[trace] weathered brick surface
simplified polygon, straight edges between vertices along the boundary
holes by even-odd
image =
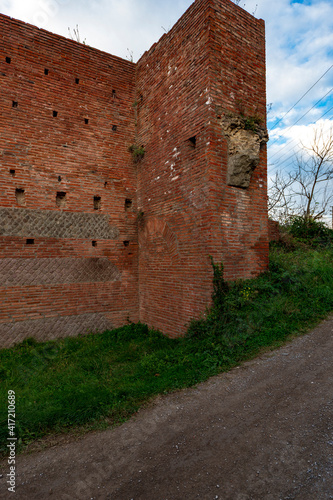
[[[32,238],[71,238],[109,239],[115,239],[120,235],[117,227],[110,226],[109,221],[110,217],[105,214],[96,215],[92,214],[69,212],[58,212],[46,210],[38,210],[11,208],[0,208],[0,235],[5,236],[20,236]]]
[[[269,226],[268,224],[269,230],[269,241],[279,241],[281,238],[280,227],[279,222],[273,220],[269,220]]]
[[[0,343],[8,345],[29,335],[42,339],[83,332],[92,327],[120,326],[128,320],[139,320],[138,298],[136,199],[136,171],[127,148],[134,142],[135,132],[133,104],[135,93],[135,67],[132,63],[4,16],[0,16],[0,107],[1,111],[0,168]],[[131,199],[132,205],[125,207],[125,201]]]
[[[140,319],[172,336],[183,334],[190,319],[204,313],[211,300],[212,272],[209,256],[224,263],[227,279],[252,277],[267,268],[268,246],[266,196],[266,149],[262,147],[259,162],[246,189],[227,185],[228,143],[222,124],[226,116],[258,116],[265,127],[265,54],[263,22],[252,17],[229,0],[197,0],[174,26],[135,64],[0,15],[0,102],[2,130],[0,152],[0,340],[4,346],[32,335],[40,339],[85,332],[93,326],[101,329]],[[133,144],[146,148],[142,161],[134,162],[128,148]]]
[[[11,285],[25,285],[29,286],[33,285],[71,283],[100,282],[114,281],[121,279],[121,274],[115,265],[110,262],[107,258],[92,258],[51,258],[28,259],[20,258],[4,258],[0,259],[0,282],[3,287]]]
[[[138,169],[138,207],[144,214],[139,234],[140,314],[141,320],[158,327],[172,336],[183,334],[190,318],[199,317],[210,302],[212,283],[212,271],[209,256],[224,264],[226,279],[251,278],[267,268],[268,258],[265,146],[261,152],[261,160],[253,175],[248,190],[227,185],[228,144],[220,123],[226,114],[250,116],[259,115],[265,127],[265,57],[264,24],[227,0],[197,0],[171,30],[140,59],[137,72],[137,95],[138,145],[145,145],[146,153]],[[166,232],[172,236],[172,248],[177,248],[177,252],[171,253]]]
[[[102,331],[113,328],[113,322],[100,313],[94,313],[90,314],[85,314],[70,316],[45,317],[44,319],[16,321],[1,324],[1,343],[2,347],[9,347],[15,343],[21,342],[26,338],[32,337],[36,338],[40,341],[44,341],[51,340],[58,337],[66,337],[95,332]]]
[[[211,103],[210,108],[212,139],[209,155],[212,205],[215,209],[212,214],[211,226],[216,238],[211,253],[217,260],[223,258],[227,278],[231,279],[255,276],[266,269],[268,264],[267,186],[267,169],[266,146],[262,146],[260,154],[260,162],[253,173],[249,187],[245,190],[226,185],[227,160],[226,149],[229,145],[221,132],[221,122],[229,113],[262,120],[261,125],[266,127],[265,47],[264,21],[256,19],[242,9],[223,0],[216,0],[211,11],[210,49],[212,65]],[[222,158],[222,170],[220,167]]]

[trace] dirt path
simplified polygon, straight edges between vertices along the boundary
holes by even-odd
[[[195,388],[158,398],[152,406],[140,412],[127,423],[113,430],[87,435],[79,441],[18,458],[16,493],[6,492],[6,470],[2,468],[3,476],[0,481],[0,499],[27,499],[84,500],[99,499],[122,500],[182,500],[186,499],[255,500],[310,500],[333,499],[333,443],[332,426],[333,316],[309,334],[296,340],[277,351],[267,354],[228,373],[213,378]]]

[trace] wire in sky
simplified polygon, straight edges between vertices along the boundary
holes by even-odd
[[[275,153],[270,157],[270,161],[276,154],[282,153],[280,152],[288,145],[296,139],[292,138],[286,143]],[[324,113],[319,117],[317,121],[318,121],[321,119],[328,113],[333,109],[333,106],[330,108]],[[283,158],[288,152],[292,150],[292,148],[291,147],[288,151],[281,156],[277,158],[276,162],[280,162],[281,158]],[[333,118],[331,117],[328,119],[330,120]],[[290,156],[292,157],[295,155],[293,154]],[[300,149],[298,145],[295,146],[298,147]],[[284,160],[284,162],[286,161],[288,160]]]
[[[304,114],[292,125],[285,131],[285,133],[289,131],[313,109],[326,97],[332,92],[333,88],[333,87],[319,100]],[[280,139],[276,139],[269,145],[271,145],[278,141]],[[278,152],[273,155],[274,156],[279,153]],[[287,145],[286,143],[285,146]]]
[[[282,161],[280,160],[288,154],[288,153],[294,149],[294,147],[291,147],[283,154],[275,160],[275,164],[276,162],[278,163]],[[273,155],[274,157],[277,153],[281,153],[281,151],[288,145],[292,142],[296,140],[292,138],[285,144],[280,148],[278,152]],[[318,121],[321,119],[328,113],[333,109],[333,106],[330,108],[324,113],[319,117],[317,121]],[[297,153],[293,153],[290,157],[290,160],[293,156]],[[296,147],[300,150],[301,149],[298,145],[294,146]],[[330,116],[329,121],[333,118],[331,117]],[[288,160],[284,160],[285,163]]]
[[[269,167],[273,167],[270,170],[270,175],[276,170],[280,167],[280,160],[286,155],[284,154],[273,163],[269,163]],[[283,161],[282,164],[287,162],[287,161],[291,160],[297,155],[298,151],[295,151],[292,155]],[[329,112],[333,109],[333,107],[332,107],[324,113],[318,120],[322,118]],[[294,163],[290,163],[286,166],[284,166],[284,170],[291,166]],[[333,120],[333,115],[328,118],[329,121]],[[298,145],[294,146],[300,151],[301,149]],[[293,141],[295,139],[290,139],[289,143]],[[288,152],[292,150],[294,148],[289,148]]]
[[[332,69],[333,65],[332,64],[319,79],[312,85],[298,101],[281,117],[269,130],[270,131],[274,129],[285,117],[290,111],[294,109],[299,102],[308,94],[323,77]]]

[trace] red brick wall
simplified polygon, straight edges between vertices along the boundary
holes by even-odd
[[[269,234],[269,241],[279,241],[281,238],[280,227],[279,222],[273,220],[269,220],[268,222]]]
[[[248,115],[259,114],[265,126],[265,58],[264,25],[228,0],[214,1],[197,0],[168,34],[164,35],[139,61],[137,73],[137,100],[138,144],[145,147],[146,155],[138,167],[138,205],[144,214],[139,232],[140,260],[139,267],[140,315],[142,321],[159,328],[171,336],[183,334],[190,319],[204,313],[210,302],[212,286],[212,271],[209,254],[218,262],[224,261],[226,279],[246,278],[254,276],[266,269],[268,262],[268,249],[266,195],[266,158],[265,147],[261,153],[261,161],[254,174],[247,190],[226,185],[227,144],[219,122],[224,112]],[[240,98],[244,109],[239,109]]]
[[[133,108],[135,77],[135,64],[0,15],[1,31],[0,43],[1,121],[0,175],[0,328],[2,345],[9,345],[28,336],[35,336],[41,339],[122,325],[128,319],[138,321],[138,256],[136,210],[136,172],[127,148],[134,142],[135,129]],[[59,207],[56,203],[57,192],[66,193],[65,206]],[[131,200],[133,205],[125,207],[125,199]],[[27,239],[35,241],[27,245]]]
[[[250,278],[255,276],[266,269],[268,264],[267,180],[267,161],[266,144],[261,147],[260,162],[254,171],[248,188],[244,189],[226,185],[227,142],[221,131],[221,121],[230,113],[243,116],[260,118],[262,127],[266,127],[265,37],[264,22],[255,18],[228,0],[215,0],[210,11],[211,28],[210,32],[211,88],[211,97],[210,114],[212,138],[208,158],[210,165],[211,201],[212,212],[211,231],[214,235],[211,254],[218,261],[222,260],[225,265],[225,275],[227,279]]]
[[[138,167],[138,204],[144,214],[139,234],[140,260],[139,269],[140,279],[139,283],[141,320],[160,329],[169,335],[176,336],[184,333],[184,324],[204,310],[210,301],[211,289],[211,271],[208,260],[209,248],[208,234],[209,196],[207,154],[209,136],[207,111],[209,62],[207,49],[209,24],[207,18],[206,2],[199,1],[192,5],[171,31],[167,34],[141,58],[138,64],[137,77],[138,107],[138,144],[144,145],[146,150],[145,157]],[[195,148],[189,139],[196,136]]]
[[[228,0],[196,0],[176,25],[142,56],[137,65],[0,15],[2,30],[0,41],[1,123],[2,131],[0,153],[0,343],[4,347],[31,335],[40,340],[121,325],[128,320],[145,322],[171,336],[184,334],[188,321],[204,313],[211,300],[212,272],[209,255],[225,265],[227,279],[245,278],[257,275],[267,267],[268,247],[266,199],[266,150],[262,148],[260,162],[247,189],[228,186],[226,180],[228,145],[220,124],[226,114],[259,115],[265,125],[265,64],[264,25]],[[145,157],[136,164],[128,151],[131,144],[145,147]]]

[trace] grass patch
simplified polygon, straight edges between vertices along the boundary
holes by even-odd
[[[262,350],[280,345],[291,335],[306,330],[328,314],[333,308],[333,246],[312,248],[303,244],[291,251],[283,246],[271,246],[270,270],[256,279],[226,284],[223,280],[223,266],[214,265],[214,305],[204,318],[190,323],[187,337],[180,339],[169,339],[141,324],[133,324],[111,331],[41,343],[29,339],[12,348],[0,351],[1,408],[0,413],[0,452],[5,455],[8,434],[7,423],[7,390],[14,390],[16,397],[16,436],[21,447],[50,433],[63,432],[81,427],[96,429],[124,421],[153,396],[196,384],[221,371],[226,371],[242,361],[253,357]]]

